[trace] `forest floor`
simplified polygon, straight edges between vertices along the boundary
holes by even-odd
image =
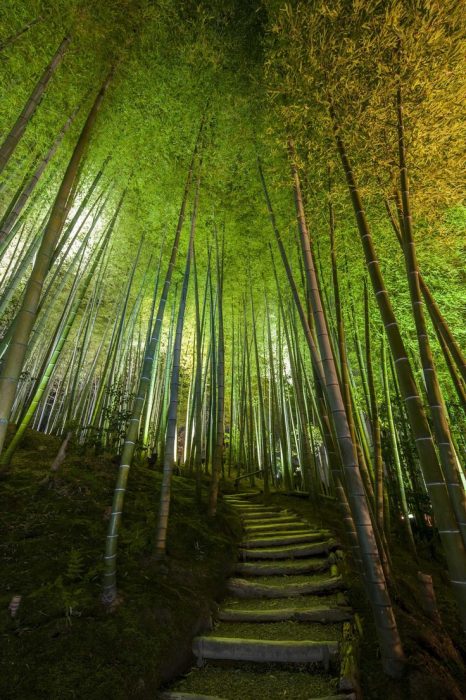
[[[166,561],[157,563],[152,557],[161,474],[136,463],[130,474],[121,533],[118,563],[121,603],[113,613],[108,613],[100,603],[103,552],[117,464],[109,455],[80,454],[71,450],[53,482],[46,479],[60,443],[52,437],[30,432],[14,459],[11,473],[0,481],[1,515],[0,567],[1,571],[0,608],[0,697],[4,700],[64,700],[71,698],[95,700],[153,699],[160,684],[181,673],[191,662],[191,638],[208,626],[216,600],[223,597],[225,581],[236,559],[236,543],[240,534],[239,523],[222,503],[214,523],[208,520],[204,509],[195,507],[194,481],[174,476]],[[12,619],[7,609],[14,595],[22,596],[16,616]]]
[[[217,606],[226,593],[226,582],[235,564],[241,525],[230,508],[220,500],[216,521],[209,521],[203,508],[196,508],[193,480],[175,476],[168,537],[168,556],[163,563],[152,558],[161,473],[137,463],[130,474],[121,534],[118,564],[121,604],[110,614],[100,604],[103,552],[117,464],[110,455],[98,456],[71,450],[53,482],[46,478],[60,443],[57,439],[30,431],[14,459],[9,476],[0,479],[0,559],[1,577],[0,600],[0,698],[7,700],[65,700],[69,698],[97,700],[155,699],[159,687],[185,672],[192,662],[191,638],[208,628]],[[392,536],[393,577],[396,582],[395,607],[408,663],[406,677],[400,682],[391,681],[382,673],[371,614],[359,578],[349,565],[345,575],[351,605],[362,620],[360,668],[363,697],[367,700],[461,700],[466,697],[465,672],[466,650],[440,549],[430,542],[419,547],[419,562]],[[332,530],[344,545],[341,519],[334,504],[322,500],[317,508],[306,499],[276,494],[270,496],[270,504],[290,509],[317,525]],[[442,623],[437,626],[420,610],[417,570],[432,574]],[[22,596],[16,616],[12,618],[7,608],[15,595]]]

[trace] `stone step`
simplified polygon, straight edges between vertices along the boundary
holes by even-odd
[[[240,513],[236,508],[236,514],[240,517],[242,521],[247,520],[250,522],[254,522],[257,520],[266,522],[272,522],[277,519],[281,517],[281,513],[271,513],[267,511],[263,512],[252,511],[242,512]]]
[[[286,531],[276,536],[264,537],[252,537],[242,542],[240,546],[247,549],[256,547],[259,548],[265,547],[284,546],[291,544],[298,544],[319,542],[327,538],[328,533],[316,532],[308,530],[302,533],[293,533],[287,534]]]
[[[231,505],[242,507],[261,507],[265,504],[263,504],[257,502],[253,502],[245,499],[233,498],[225,498],[224,501]]]
[[[248,514],[253,513],[271,513],[276,515],[281,512],[279,509],[272,507],[250,504],[246,504],[242,505],[229,503],[230,506],[240,513]]]
[[[289,576],[324,571],[329,568],[331,562],[326,558],[312,558],[309,559],[273,561],[264,563],[260,562],[240,562],[235,567],[235,573],[252,576],[260,576],[283,575]]]
[[[168,691],[170,692],[165,692],[158,696],[162,700],[223,700],[223,698],[216,696],[206,695],[202,695],[195,693],[189,693],[173,691]]]
[[[251,610],[247,609],[243,610],[239,608],[225,608],[219,611],[218,615],[218,619],[225,622],[255,622],[259,623],[289,621],[301,622],[337,623],[352,620],[352,612],[350,607],[342,607],[315,606],[302,609],[290,607],[279,609],[257,609]]]
[[[332,661],[338,657],[338,642],[333,641],[315,642],[311,640],[301,641],[284,641],[214,637],[200,636],[193,640],[193,652],[201,664],[206,659],[268,663],[308,663],[321,664],[327,669]]]
[[[244,491],[237,491],[233,493],[227,494],[224,495],[224,498],[242,498],[247,499],[252,497],[256,497],[260,495],[260,491],[258,490],[246,490]]]
[[[230,578],[227,583],[227,590],[238,598],[290,598],[308,594],[313,595],[320,594],[324,595],[328,592],[344,589],[345,587],[341,576],[334,576],[324,579],[300,583],[284,583],[280,585],[262,583],[239,578]]]
[[[297,521],[281,523],[275,521],[265,525],[264,524],[258,525],[244,525],[244,528],[248,535],[263,534],[275,534],[275,532],[292,532],[305,530],[306,532],[310,531],[307,523]]]
[[[275,524],[288,524],[286,523],[305,525],[309,529],[313,529],[317,530],[317,528],[312,528],[307,521],[301,519],[297,516],[283,515],[272,515],[272,517],[252,518],[244,515],[241,519],[244,524],[253,527],[261,527],[259,526],[271,527]]]
[[[227,700],[218,696],[204,695],[173,691],[169,691],[159,695],[160,700]],[[356,696],[353,692],[348,694],[341,694],[316,698],[307,697],[307,700],[356,700]]]
[[[257,514],[248,514],[241,516],[242,521],[246,524],[250,524],[263,523],[265,524],[277,521],[279,522],[283,522],[287,521],[291,522],[296,521],[296,516],[292,515],[284,514],[274,515],[273,513]]]
[[[257,548],[251,547],[245,548],[240,550],[240,556],[245,560],[279,560],[284,559],[317,556],[321,554],[327,554],[334,549],[338,547],[338,543],[334,540],[328,539],[309,544],[299,544],[281,547],[275,547],[269,548],[263,547]]]
[[[319,700],[337,697],[339,693],[338,687],[339,677],[332,673],[326,673],[323,669],[313,668],[304,669],[298,665],[275,665],[272,669],[267,665],[237,662],[238,663],[212,661],[199,668],[194,668],[183,678],[178,681],[171,692],[187,693],[203,695],[220,695],[223,700],[286,700]]]

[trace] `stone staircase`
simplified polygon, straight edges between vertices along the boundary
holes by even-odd
[[[193,650],[199,665],[160,697],[167,700],[276,700],[285,698],[289,700],[355,700],[354,659],[348,657],[348,638],[351,634],[352,612],[343,593],[345,586],[336,566],[338,545],[329,532],[312,527],[292,512],[255,503],[251,499],[252,493],[225,496],[225,500],[238,512],[242,520],[245,533],[234,575],[228,582],[229,597],[223,602],[213,631],[193,639]]]

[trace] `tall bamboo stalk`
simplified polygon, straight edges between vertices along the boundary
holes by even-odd
[[[52,375],[61,352],[75,320],[85,294],[93,278],[95,272],[109,240],[109,233],[112,229],[110,226],[97,247],[97,253],[82,284],[79,292],[74,299],[74,293],[70,294],[70,303],[66,306],[54,337],[46,354],[46,360],[39,374],[40,378],[33,393],[32,399],[7,449],[2,454],[0,458],[0,465],[8,465],[25,432]]]
[[[225,410],[224,406],[225,398],[224,359],[225,350],[224,345],[223,297],[223,286],[224,244],[224,238],[222,237],[221,253],[219,249],[218,236],[217,230],[215,233],[216,251],[217,293],[218,337],[216,359],[216,389],[217,393],[216,398],[215,443],[213,452],[212,467],[212,475],[209,499],[209,508],[208,513],[211,518],[216,514],[217,506],[219,483],[223,461],[224,449],[224,418]]]
[[[169,513],[171,489],[171,480],[177,447],[176,440],[177,416],[179,396],[180,364],[184,320],[192,257],[192,249],[196,224],[197,207],[199,184],[198,183],[191,223],[191,229],[187,256],[179,305],[173,353],[173,360],[170,385],[170,397],[168,413],[166,442],[158,519],[155,541],[155,554],[157,558],[165,556]]]
[[[67,202],[83,157],[90,139],[93,127],[110,81],[111,75],[109,75],[97,95],[82,130],[72,155],[55,200],[22,302],[21,307],[17,315],[10,343],[6,352],[0,373],[0,453],[2,452],[9,419],[31,332],[35,321],[42,288],[48,271],[53,253],[65,220]]]
[[[48,164],[55,154],[59,147],[62,141],[72,124],[78,112],[80,107],[78,107],[67,120],[55,139],[52,145],[37,167],[17,198],[7,217],[2,222],[0,230],[0,244],[4,243],[9,235],[13,227],[38,183]]]
[[[365,331],[366,364],[371,410],[370,418],[372,429],[372,438],[373,460],[375,475],[375,511],[379,530],[382,534],[384,527],[384,516],[383,512],[384,498],[383,466],[381,446],[381,438],[379,414],[374,377],[372,358],[372,350],[370,320],[369,299],[366,281],[364,279],[364,309]]]
[[[351,436],[328,336],[325,330],[325,321],[313,263],[300,191],[299,181],[296,167],[292,158],[292,171],[294,186],[295,201],[302,240],[302,247],[305,260],[305,268],[313,298],[313,315],[322,355],[322,361],[320,360],[293,278],[280,236],[261,168],[260,173],[267,205],[272,225],[289,281],[311,355],[316,369],[319,373],[326,391],[343,466],[349,503],[360,549],[365,573],[369,598],[372,606],[382,657],[383,667],[387,674],[397,677],[401,674],[404,666],[404,655],[377,546],[368,505],[358,464],[356,450],[351,440]],[[340,499],[344,499],[344,495],[340,489]]]
[[[425,481],[431,500],[438,529],[444,548],[450,574],[450,579],[457,599],[464,625],[466,625],[466,554],[462,538],[450,500],[449,495],[437,456],[427,420],[407,354],[383,279],[362,201],[345,147],[335,119],[336,115],[332,114],[336,144],[344,172],[354,210],[358,228],[372,285],[389,343],[395,366],[400,389],[415,442]]]
[[[71,36],[66,36],[62,41],[51,61],[45,69],[27,101],[21,113],[0,147],[0,174],[2,173],[9,159],[19,142],[29,122],[41,101],[49,82],[62,60],[71,40]]]
[[[423,303],[419,283],[419,273],[413,232],[407,164],[401,87],[397,88],[397,100],[398,136],[400,181],[402,201],[403,248],[412,307],[429,408],[432,417],[433,429],[439,450],[440,460],[450,497],[463,540],[466,546],[466,494],[461,483],[457,465],[457,459],[450,431],[447,414],[430,346],[423,308]]]
[[[14,34],[6,38],[0,45],[0,52],[9,46],[13,44],[30,29],[35,25],[42,20],[41,16],[33,19],[27,23],[18,31]]]
[[[132,416],[129,423],[125,439],[114,493],[111,516],[110,517],[104,558],[105,566],[102,600],[105,604],[110,605],[115,601],[117,595],[116,574],[117,542],[128,476],[138,436],[142,411],[150,384],[151,374],[154,369],[154,357],[158,347],[162,328],[162,323],[174,268],[176,261],[180,237],[185,215],[185,210],[196,158],[204,125],[203,117],[196,141],[185,184],[182,201],[170,257],[154,326],[150,339],[146,346],[143,365],[136,394],[132,405]]]

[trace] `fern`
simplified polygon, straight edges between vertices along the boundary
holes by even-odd
[[[82,578],[84,562],[82,553],[79,550],[73,549],[69,552],[67,567],[65,574],[65,578],[71,581],[75,581]]]

